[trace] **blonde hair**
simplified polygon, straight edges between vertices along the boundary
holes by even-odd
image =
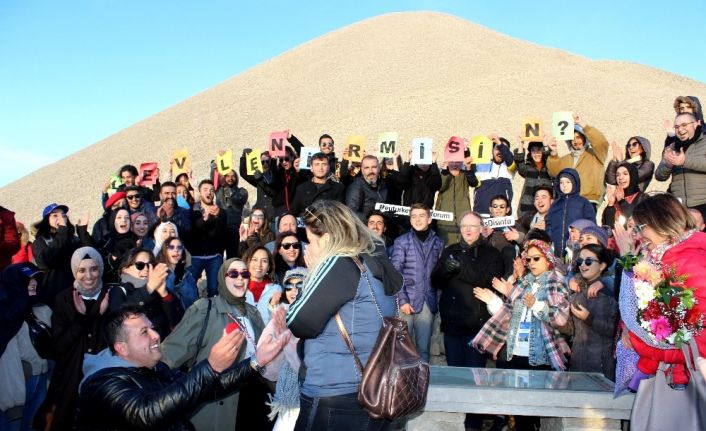
[[[328,233],[329,239],[322,248],[315,264],[310,268],[306,280],[314,279],[317,275],[322,263],[328,259],[335,256],[355,257],[361,254],[372,254],[375,250],[377,244],[382,244],[381,240],[375,237],[372,233],[348,207],[337,201],[320,200],[314,203],[305,209],[303,215],[303,221],[307,229],[318,236]]]

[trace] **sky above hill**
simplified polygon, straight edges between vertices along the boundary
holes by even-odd
[[[531,2],[510,0],[502,2],[460,1],[282,1],[240,2],[228,0],[190,2],[176,0],[73,0],[67,3],[50,0],[1,0],[0,5],[0,177],[0,187],[44,165],[60,159],[187,98],[305,42],[352,23],[389,12],[424,10],[448,13],[522,40],[571,52],[593,59],[636,62],[706,82],[706,60],[700,47],[704,34],[700,24],[704,18],[703,0],[689,0],[676,3],[603,0],[579,3],[554,1]]]

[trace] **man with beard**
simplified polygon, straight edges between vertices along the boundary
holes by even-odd
[[[361,160],[361,176],[355,179],[351,184],[346,193],[346,204],[364,223],[366,220],[366,215],[375,208],[377,202],[387,203],[387,189],[384,182],[379,179],[379,162],[376,156],[368,155]]]
[[[490,170],[475,173],[480,182],[474,194],[474,203],[473,210],[482,215],[488,214],[488,209],[492,200],[495,196],[502,195],[506,197],[508,201],[512,201],[513,195],[512,180],[515,174],[517,166],[515,163],[513,154],[510,150],[510,142],[494,133],[491,137],[493,142],[492,153],[493,156],[490,165]]]
[[[604,164],[607,157],[609,144],[604,135],[594,127],[587,125],[578,114],[574,114],[574,140],[566,141],[570,153],[560,158],[557,151],[557,144],[555,140],[549,141],[550,155],[547,161],[548,174],[553,178],[557,178],[560,172],[567,168],[572,168],[577,171],[581,184],[580,195],[587,199],[596,209],[597,205],[603,197],[605,190],[605,184],[603,180]]]
[[[227,221],[228,238],[226,242],[226,254],[227,258],[237,257],[240,240],[239,233],[239,229],[242,219],[242,215],[243,209],[248,200],[248,193],[246,189],[242,187],[238,187],[238,174],[233,169],[223,177],[224,181],[216,192],[216,204],[226,211]]]
[[[190,248],[191,256],[191,272],[195,280],[199,279],[203,271],[206,270],[207,291],[209,297],[217,295],[217,283],[218,271],[223,263],[223,253],[225,249],[228,232],[226,212],[215,203],[215,192],[212,180],[205,179],[198,184],[200,202],[196,203],[192,216],[193,235]]]
[[[655,178],[659,181],[665,181],[671,177],[669,191],[681,200],[682,204],[689,208],[700,210],[702,216],[706,216],[706,138],[703,134],[701,121],[697,119],[695,115],[690,113],[681,113],[675,118],[674,125],[676,136],[676,141],[664,150],[662,159],[655,172]]]
[[[127,201],[127,209],[131,215],[138,212],[144,214],[147,218],[150,226],[154,226],[157,221],[156,210],[153,202],[144,200],[139,187],[140,186],[129,186],[124,189],[125,194],[125,198]]]
[[[191,211],[178,206],[176,202],[176,184],[170,181],[162,184],[159,191],[160,205],[157,209],[157,217],[160,222],[168,221],[174,223],[177,227],[180,238],[187,244],[187,248],[189,248],[191,235]]]
[[[485,242],[481,235],[481,216],[474,212],[465,212],[460,219],[460,241],[444,249],[432,274],[432,284],[442,290],[439,305],[446,357],[449,366],[473,367],[485,367],[486,356],[469,347],[469,343],[483,326],[490,316],[485,304],[474,296],[473,291],[474,287],[490,288],[494,277],[501,277],[503,270],[502,256],[499,251]],[[482,415],[466,414],[465,429],[481,429],[483,422]]]

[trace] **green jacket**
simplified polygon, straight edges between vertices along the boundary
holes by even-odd
[[[188,308],[180,322],[172,332],[162,343],[162,360],[171,368],[176,368],[186,364],[190,364],[193,358],[199,361],[207,358],[213,345],[221,338],[224,329],[231,320],[226,313],[236,314],[235,307],[229,304],[219,296],[211,297],[212,304],[210,314],[201,346],[197,346],[197,341],[205,320],[208,307],[208,299],[199,299],[192,306]],[[237,407],[239,392],[230,396],[202,405],[190,419],[197,431],[235,430],[236,426]],[[264,324],[256,307],[246,303],[247,317],[251,324],[255,333],[253,336],[256,343],[264,328]],[[246,352],[244,343],[236,359],[236,363],[244,359]]]

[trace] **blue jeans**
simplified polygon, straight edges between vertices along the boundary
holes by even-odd
[[[207,288],[208,296],[211,297],[218,294],[218,272],[223,262],[223,257],[222,254],[211,257],[192,256],[191,266],[190,269],[195,281],[197,282],[205,268],[206,274]]]
[[[476,335],[461,336],[453,335],[444,333],[444,343],[447,362],[448,366],[467,367],[474,367],[485,368],[487,357],[468,345]],[[483,425],[483,421],[484,415],[476,414],[467,414],[463,425],[467,428],[474,428],[481,429]]]
[[[417,350],[423,361],[429,362],[430,358],[429,349],[433,326],[434,317],[425,301],[423,305],[422,310],[415,314],[411,314],[411,315],[400,312],[400,317],[406,321],[410,334],[414,337]]]
[[[300,397],[300,410],[294,431],[307,431],[311,430],[320,431],[383,431],[389,429],[391,422],[383,419],[372,419],[367,412],[360,404],[357,399],[357,393],[320,398],[312,398],[302,395]]]

